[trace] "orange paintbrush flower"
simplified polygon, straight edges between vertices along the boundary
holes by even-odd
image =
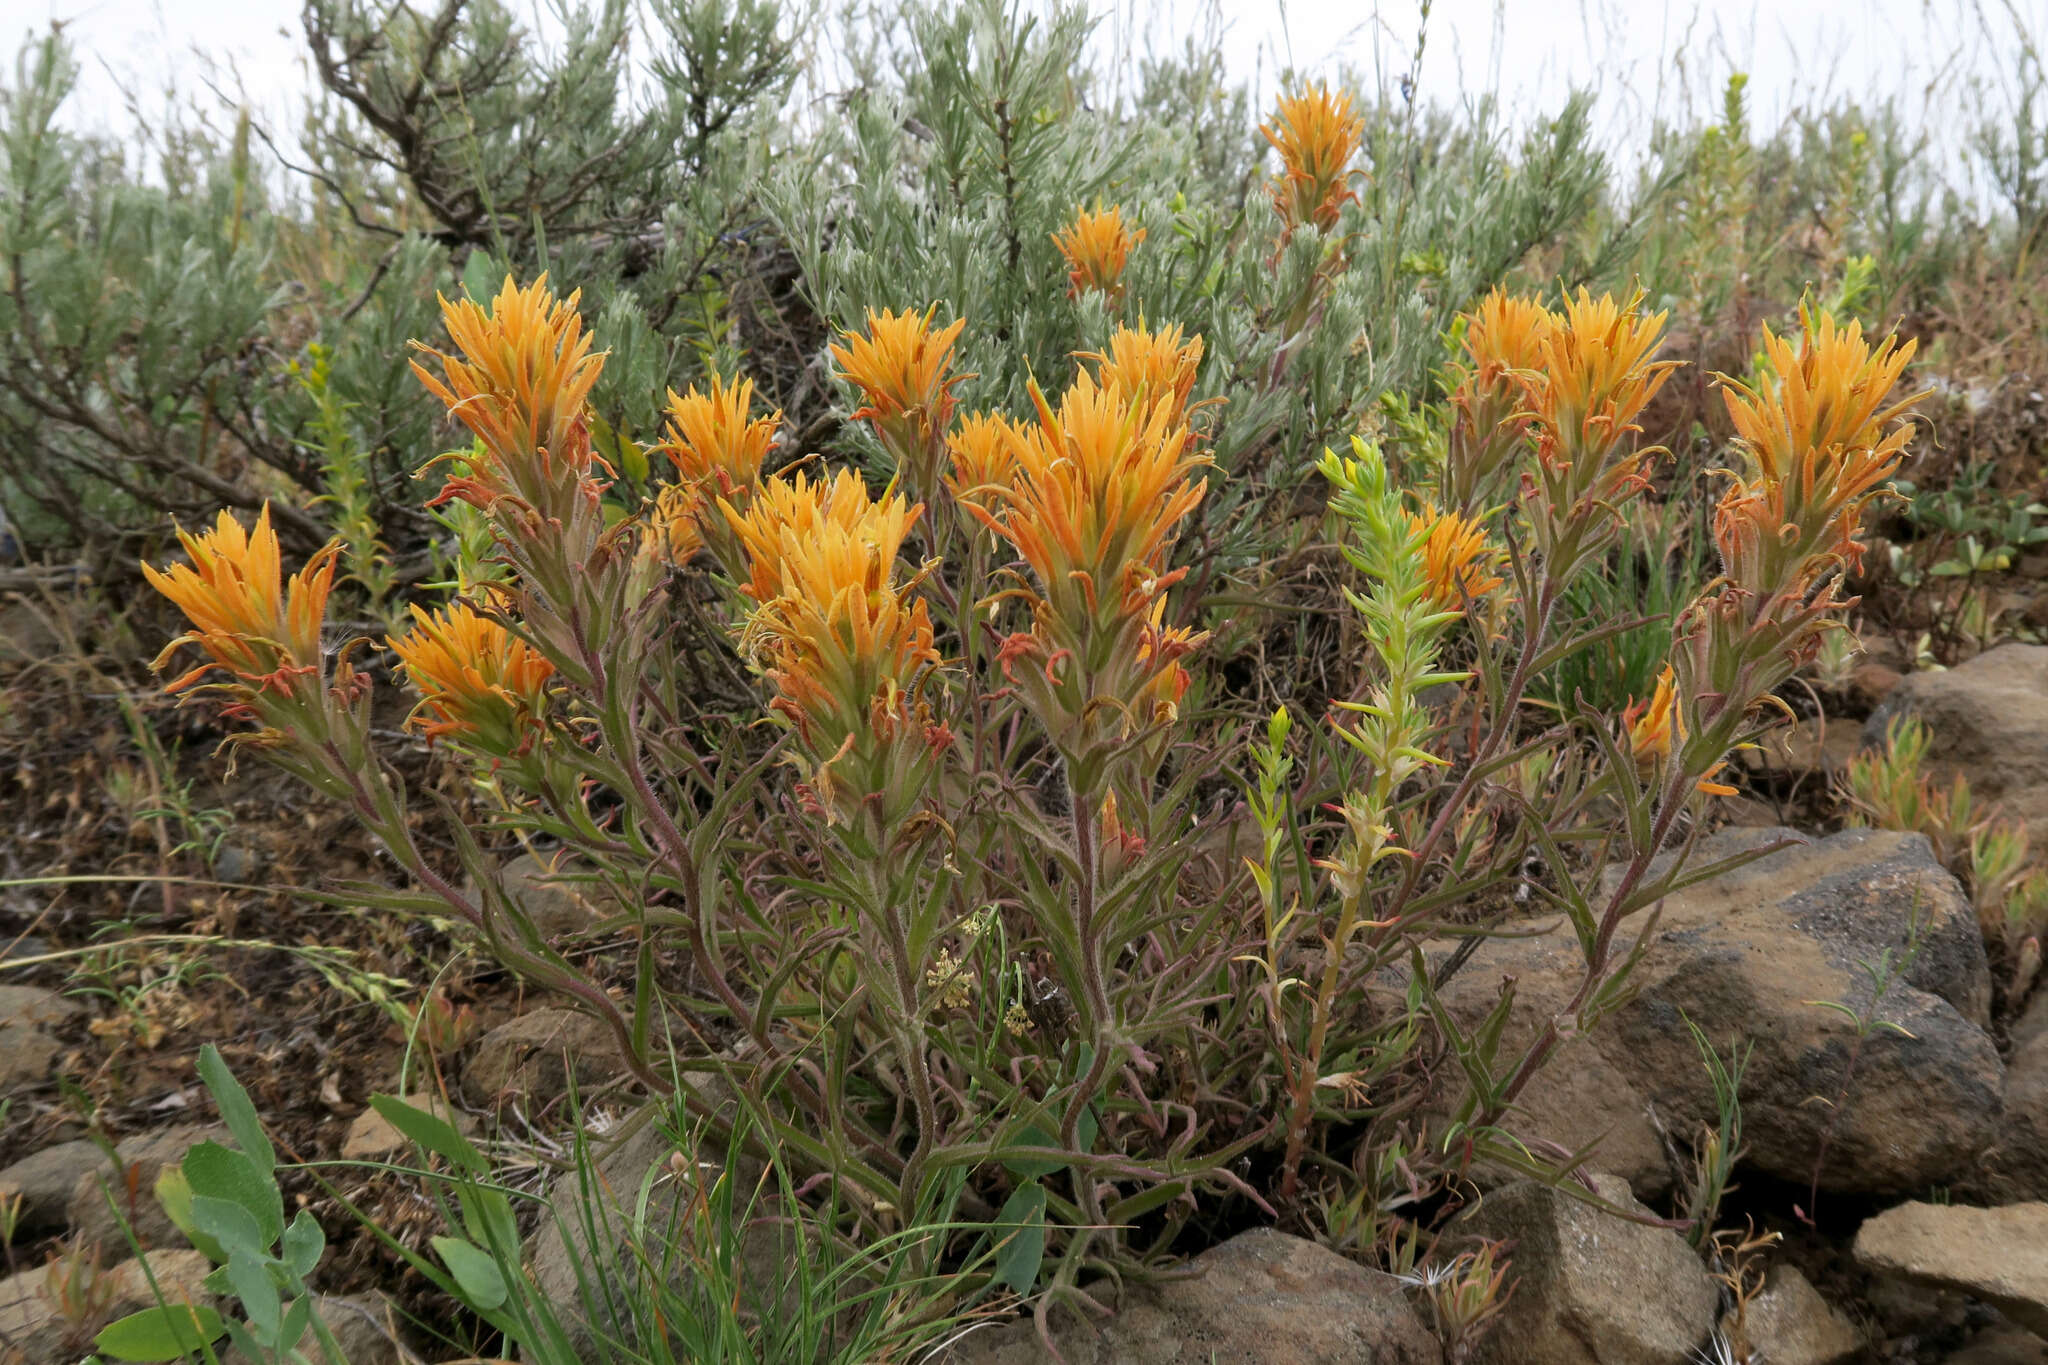
[[[1461,376],[1460,389],[1470,389],[1475,396],[1509,391],[1518,399],[1522,390],[1512,377],[1536,370],[1542,364],[1544,342],[1561,320],[1534,299],[1509,294],[1497,286],[1469,312],[1462,344],[1468,360]]]
[[[714,373],[710,377],[708,394],[693,385],[684,396],[669,390],[665,439],[661,446],[685,484],[708,484],[709,495],[729,498],[738,490],[756,484],[782,418],[780,410],[759,418],[750,417],[754,386],[750,379],[728,380]]]
[[[1583,289],[1535,339],[1538,360],[1528,377],[1529,400],[1543,433],[1546,458],[1575,459],[1609,450],[1626,435],[1638,431],[1637,419],[1680,362],[1651,360],[1661,343],[1665,313],[1642,313],[1637,299],[1623,304],[1607,294],[1595,299]]]
[[[161,570],[142,564],[146,580],[185,613],[194,628],[168,645],[153,665],[160,668],[181,644],[194,643],[204,650],[210,660],[168,684],[168,691],[184,690],[216,666],[257,687],[288,692],[293,676],[318,676],[322,663],[321,630],[339,548],[334,542],[315,553],[300,572],[283,582],[280,549],[266,503],[252,530],[246,532],[225,509],[219,513],[214,529],[197,535],[179,529],[177,535],[191,562]]]
[[[1190,477],[1206,460],[1190,454],[1190,434],[1163,403],[1137,403],[1118,385],[1101,386],[1085,373],[1054,408],[1034,385],[1038,422],[1013,440],[1017,466],[1009,494],[993,512],[969,504],[967,511],[1014,545],[1036,583],[1017,592],[1032,604],[1032,628],[1006,637],[996,656],[1060,749],[1094,781],[1099,763],[1117,751],[1144,771],[1155,768],[1169,739],[1163,732],[1148,739],[1142,752],[1121,749],[1129,738],[1172,719],[1189,679],[1178,661],[1205,637],[1163,625],[1167,591],[1185,572],[1167,568],[1170,547],[1181,522],[1198,506],[1208,486]]]
[[[551,662],[502,625],[458,601],[431,614],[415,604],[410,610],[415,624],[402,636],[387,638],[387,645],[399,658],[423,698],[408,722],[431,741],[450,736],[503,758],[524,753],[540,730],[546,684],[554,672]]]
[[[1260,130],[1282,158],[1283,170],[1271,187],[1272,200],[1286,230],[1312,223],[1325,231],[1337,223],[1343,204],[1358,198],[1347,182],[1347,167],[1360,146],[1365,120],[1355,112],[1350,94],[1332,92],[1327,85],[1316,85],[1293,95],[1281,95],[1273,118]]]
[[[1410,528],[1422,536],[1423,569],[1430,601],[1441,611],[1460,611],[1468,600],[1475,602],[1502,585],[1503,581],[1493,570],[1500,560],[1499,551],[1489,543],[1482,525],[1476,520],[1430,506],[1420,515],[1409,513]]]
[[[676,483],[660,489],[651,516],[650,545],[675,565],[684,565],[710,542],[724,560],[729,548],[715,504],[722,498],[743,506],[758,481],[781,420],[780,411],[758,418],[751,417],[752,380],[729,381],[713,373],[708,394],[693,385],[684,396],[668,391],[668,425],[661,447],[679,476]]]
[[[1463,361],[1453,366],[1454,382],[1449,399],[1454,415],[1438,490],[1447,507],[1467,513],[1500,499],[1508,491],[1502,486],[1519,463],[1523,440],[1531,420],[1530,397],[1542,384],[1543,345],[1562,321],[1532,298],[1510,295],[1497,287],[1464,316]]]
[[[714,505],[697,485],[671,484],[660,489],[647,516],[647,547],[658,556],[679,567],[688,564],[706,545],[707,521],[718,514]]]
[[[1661,672],[1650,700],[1633,704],[1624,711],[1622,719],[1629,742],[1629,750],[1639,766],[1648,770],[1669,759],[1685,741],[1685,728],[1682,711],[1678,704],[1674,670],[1668,663]],[[1711,780],[1726,763],[1716,763],[1696,785],[1700,793],[1712,795],[1735,795],[1736,788]]]
[[[523,291],[508,277],[487,311],[470,298],[454,303],[439,299],[445,323],[460,355],[450,355],[415,341],[414,348],[440,361],[440,378],[417,360],[411,363],[415,374],[483,444],[479,456],[462,456],[470,465],[467,475],[451,478],[437,502],[459,497],[488,511],[503,496],[516,495],[536,508],[549,505],[548,489],[589,480],[594,460],[585,415],[588,396],[603,367],[604,355],[594,352],[577,308],[580,293],[557,302],[542,275]]]
[[[1094,211],[1077,208],[1072,222],[1063,231],[1052,234],[1052,239],[1069,268],[1070,296],[1077,297],[1084,291],[1094,290],[1114,299],[1122,296],[1121,277],[1132,249],[1144,240],[1147,231],[1141,227],[1133,231],[1126,226],[1119,205],[1103,209],[1099,203]]]
[[[829,482],[812,480],[801,468],[791,477],[763,481],[744,512],[722,498],[720,511],[739,539],[748,561],[749,577],[740,586],[758,604],[767,604],[786,591],[790,550],[814,544],[829,536],[836,540],[859,539],[875,546],[877,564],[893,565],[907,536],[923,511],[898,493],[876,503],[857,472],[841,468]]]
[[[1016,464],[1015,443],[1019,435],[1018,429],[1005,415],[979,412],[966,417],[947,438],[951,468],[944,481],[957,501],[974,503],[989,511],[994,511],[1008,491]]]
[[[1014,440],[1017,468],[1010,497],[998,515],[969,509],[1017,548],[1040,583],[1045,609],[1072,629],[1125,616],[1145,616],[1178,574],[1166,571],[1166,554],[1178,525],[1202,501],[1207,482],[1190,482],[1190,475],[1206,461],[1189,453],[1190,435],[1165,405],[1136,405],[1122,388],[1083,382],[1070,389],[1056,411],[1034,385],[1039,422]]]
[[[1668,664],[1659,675],[1652,697],[1646,702],[1635,702],[1624,711],[1623,722],[1628,728],[1630,751],[1640,763],[1646,764],[1671,757],[1675,741],[1682,739],[1682,725],[1676,712],[1673,670]]]
[[[1640,295],[1624,303],[1580,291],[1544,331],[1538,342],[1539,362],[1533,369],[1511,374],[1523,386],[1529,430],[1535,441],[1535,460],[1521,468],[1533,545],[1554,564],[1572,565],[1615,527],[1620,504],[1649,485],[1644,470],[1664,449],[1635,445],[1639,416],[1678,363],[1654,360],[1665,314],[1645,314],[1640,307]],[[1498,454],[1498,440],[1485,447],[1467,446],[1453,452],[1453,467],[1480,448],[1479,467]],[[1483,474],[1459,480],[1447,493],[1461,501],[1487,481]]]
[[[963,377],[951,373],[951,352],[964,326],[964,318],[935,331],[932,326],[937,304],[923,314],[869,311],[866,318],[866,335],[847,333],[829,349],[844,378],[860,389],[865,403],[853,416],[871,421],[884,447],[917,479],[920,491],[928,489],[943,455],[944,434],[951,429],[955,402],[951,389]]]
[[[812,484],[802,476],[765,482],[745,515],[726,505],[725,512],[749,555],[752,573],[744,589],[759,604],[743,631],[743,648],[765,668],[779,695],[772,707],[791,722],[809,760],[806,780],[810,798],[832,822],[851,822],[871,806],[887,828],[915,807],[932,755],[951,738],[934,720],[924,696],[939,659],[926,606],[915,594],[916,579],[898,582],[895,571],[902,543],[923,510],[896,494],[874,501],[857,474],[844,470],[829,484]]]
[[[1143,690],[1144,718],[1149,723],[1162,723],[1178,718],[1180,704],[1191,684],[1191,676],[1180,661],[1207,640],[1208,634],[1186,627],[1168,627],[1163,624],[1166,599],[1162,596],[1154,604],[1151,615],[1140,638],[1138,661],[1141,672],[1150,678]]]
[[[1855,564],[1862,552],[1857,536],[1863,510],[1896,473],[1913,428],[1901,420],[1921,395],[1891,402],[1891,395],[1916,347],[1890,337],[1873,349],[1856,321],[1843,328],[1826,315],[1804,317],[1799,347],[1764,327],[1765,373],[1754,388],[1722,375],[1723,397],[1751,468],[1734,482],[1716,510],[1715,534],[1728,574],[1751,591],[1766,591],[1788,577],[1804,584],[1835,564]]]
[[[1165,404],[1171,423],[1185,419],[1204,348],[1201,336],[1185,337],[1177,324],[1154,333],[1141,325],[1137,328],[1118,325],[1104,351],[1079,353],[1079,358],[1094,363],[1094,382],[1101,387],[1116,387],[1151,404]]]

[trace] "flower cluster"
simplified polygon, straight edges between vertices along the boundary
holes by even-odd
[[[1569,566],[1602,545],[1613,529],[1616,505],[1647,486],[1646,470],[1661,448],[1637,446],[1641,415],[1679,362],[1656,360],[1665,314],[1644,312],[1639,298],[1625,302],[1581,291],[1557,311],[1495,291],[1467,319],[1463,344],[1467,360],[1457,368],[1451,404],[1456,420],[1447,450],[1440,492],[1447,507],[1470,516],[1503,493],[1501,476],[1518,469],[1534,545],[1551,562]],[[1534,441],[1534,462],[1519,458],[1526,444]]]
[[[790,722],[805,754],[807,795],[831,823],[852,823],[871,812],[884,832],[895,827],[917,806],[934,756],[950,745],[950,735],[933,715],[925,697],[939,659],[926,606],[915,594],[917,579],[899,580],[895,569],[904,540],[924,510],[895,493],[876,501],[857,474],[842,469],[830,483],[814,483],[803,473],[764,482],[744,513],[723,499],[720,508],[743,547],[751,571],[742,589],[756,604],[742,637],[747,654],[761,662],[779,694],[772,707]]]
[[[858,388],[865,402],[852,416],[870,421],[881,442],[921,495],[929,496],[935,488],[955,410],[954,385],[967,376],[952,374],[952,350],[964,326],[964,318],[935,331],[936,304],[924,314],[869,311],[866,318],[866,334],[848,333],[829,349],[844,378]]]
[[[1504,584],[1494,571],[1501,554],[1489,541],[1479,520],[1429,506],[1422,514],[1408,513],[1409,525],[1421,540],[1420,553],[1429,602],[1442,611],[1461,611],[1467,602],[1477,602]]]
[[[1270,187],[1272,200],[1286,232],[1309,223],[1325,231],[1335,226],[1344,204],[1358,199],[1348,182],[1347,170],[1360,145],[1365,124],[1348,93],[1332,92],[1327,85],[1317,85],[1280,98],[1274,117],[1259,130],[1282,158],[1283,170]]]
[[[659,492],[652,517],[653,531],[649,542],[677,566],[686,563],[705,545],[707,537],[717,539],[723,522],[714,510],[718,498],[743,507],[759,479],[781,421],[780,410],[763,417],[752,417],[753,381],[731,381],[713,373],[707,394],[693,385],[684,396],[669,390],[665,438],[660,446],[674,468],[678,479]]]
[[[1746,468],[1735,472],[1715,511],[1712,533],[1722,561],[1722,577],[1681,616],[1675,662],[1680,703],[1696,712],[1691,728],[1727,728],[1813,657],[1836,615],[1854,602],[1839,593],[1840,574],[1860,561],[1862,515],[1897,470],[1913,428],[1903,419],[1919,395],[1895,401],[1891,396],[1914,350],[1912,342],[1869,344],[1859,326],[1805,313],[1798,345],[1765,329],[1762,372],[1750,383],[1720,378]]]
[[[976,413],[964,418],[946,440],[951,465],[944,484],[958,502],[975,504],[992,512],[1012,481],[1016,463],[1015,444],[1019,436],[1016,426],[1002,414]]]
[[[471,300],[439,300],[446,327],[460,354],[450,355],[415,341],[415,348],[439,361],[439,378],[418,360],[411,363],[417,376],[479,440],[478,449],[449,456],[466,464],[468,472],[448,480],[436,503],[459,498],[489,512],[511,497],[542,518],[566,520],[580,508],[594,509],[603,486],[596,478],[585,405],[603,365],[577,309],[580,293],[556,301],[543,274],[523,291],[508,278],[488,309]]]
[[[1141,227],[1133,231],[1126,225],[1119,205],[1104,209],[1098,204],[1095,210],[1077,209],[1073,222],[1063,231],[1052,234],[1052,240],[1069,267],[1070,297],[1078,297],[1082,292],[1095,291],[1115,300],[1123,295],[1121,278],[1132,249],[1144,240],[1147,231]]]
[[[1006,639],[1000,657],[1050,731],[1070,756],[1150,725],[1175,710],[1188,684],[1178,661],[1204,637],[1164,626],[1165,595],[1184,571],[1168,569],[1168,554],[1178,526],[1200,503],[1207,485],[1191,478],[1204,461],[1191,452],[1191,437],[1172,391],[1150,402],[1112,377],[1107,383],[1085,372],[1055,406],[1034,386],[1037,422],[1012,432],[1013,482],[994,511],[972,504],[969,512],[1016,548],[1036,584],[1021,590],[1033,609],[1033,628]],[[1105,727],[1094,718],[1111,714],[1121,718]]]
[[[1463,317],[1462,360],[1452,366],[1451,404],[1454,413],[1440,491],[1448,507],[1470,514],[1500,496],[1500,478],[1513,467],[1529,422],[1528,386],[1540,382],[1541,346],[1556,318],[1536,300],[1494,289]]]
[[[1155,332],[1141,326],[1135,328],[1118,325],[1103,352],[1081,352],[1078,358],[1093,363],[1092,374],[1084,370],[1084,378],[1101,387],[1117,387],[1134,399],[1164,410],[1168,420],[1179,424],[1191,414],[1189,405],[1204,350],[1201,337],[1187,338],[1177,324]]]
[[[500,760],[525,754],[541,731],[546,687],[555,670],[546,658],[498,622],[459,601],[431,614],[415,604],[410,610],[415,624],[403,635],[386,639],[423,698],[408,722],[430,741],[447,737]]]
[[[233,676],[232,689],[289,694],[298,678],[319,676],[322,668],[321,629],[339,548],[332,543],[314,555],[302,570],[283,582],[280,549],[266,504],[249,532],[223,509],[213,529],[196,535],[179,528],[178,537],[191,562],[159,570],[145,563],[142,567],[146,580],[185,613],[194,628],[172,641],[156,660],[159,670],[182,644],[197,644],[208,660],[168,684],[167,691],[183,691],[217,668]]]
[[[1799,348],[1765,326],[1761,346],[1767,370],[1754,387],[1725,379],[1722,393],[1739,442],[1751,462],[1718,505],[1713,533],[1728,577],[1756,592],[1781,584],[1803,589],[1832,567],[1855,567],[1863,550],[1856,536],[1864,509],[1896,472],[1913,428],[1898,421],[1918,400],[1887,401],[1915,350],[1915,343],[1889,339],[1873,349],[1854,320],[1844,328],[1825,316],[1807,321]]]

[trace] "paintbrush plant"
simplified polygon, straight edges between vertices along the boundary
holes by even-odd
[[[421,846],[422,815],[369,722],[375,687],[362,642],[323,638],[333,546],[287,577],[268,516],[182,537],[189,561],[148,575],[189,616],[201,663],[171,687],[224,702],[242,743],[348,807],[391,853],[411,885],[356,890],[364,903],[467,923],[480,950],[598,1018],[636,1085],[837,1194],[835,1234],[855,1241],[900,1233],[918,1210],[951,1200],[971,1225],[910,1238],[919,1265],[992,1264],[964,1294],[997,1282],[1049,1305],[1090,1301],[1083,1274],[1156,1255],[1222,1191],[1277,1219],[1320,1207],[1422,1208],[1481,1157],[1553,1176],[1572,1156],[1531,1151],[1507,1132],[1515,1103],[1562,1041],[1591,1027],[1627,993],[1632,927],[1693,868],[1675,831],[1840,611],[1860,515],[1905,444],[1892,389],[1904,351],[1813,318],[1750,386],[1727,385],[1741,455],[1715,522],[1725,572],[1680,616],[1668,672],[1626,714],[1525,708],[1530,683],[1611,627],[1567,627],[1559,606],[1572,579],[1607,552],[1662,452],[1640,442],[1639,418],[1672,367],[1656,357],[1661,319],[1630,299],[1485,300],[1465,325],[1437,462],[1407,480],[1370,441],[1324,459],[1328,531],[1347,567],[1353,670],[1322,728],[1273,712],[1253,742],[1214,703],[1205,651],[1219,616],[1189,581],[1190,537],[1226,476],[1207,445],[1216,409],[1195,400],[1205,341],[1173,325],[1116,327],[1056,395],[1032,383],[1029,411],[960,413],[953,353],[970,322],[884,311],[831,348],[896,476],[885,484],[808,459],[766,474],[778,431],[745,382],[718,376],[669,400],[670,483],[628,498],[592,444],[588,399],[607,358],[546,280],[443,306],[452,350],[421,347],[416,371],[470,443],[426,464],[480,520],[490,562],[462,565],[458,600],[414,607],[412,629],[385,642],[419,697],[409,727],[471,778],[472,810],[441,812],[458,870]],[[1512,989],[1475,1025],[1442,1005],[1444,932],[1488,933],[1533,857],[1545,871],[1532,893],[1565,916],[1584,955],[1582,985],[1519,1056],[1498,1056]],[[1275,201],[1302,226],[1327,227],[1346,199],[1353,116],[1314,93],[1271,133],[1294,166]],[[577,935],[545,933],[503,883],[497,852],[537,841],[605,914]],[[1482,1317],[1498,1276],[1475,1262],[1461,1321]],[[1218,774],[1250,771],[1240,813]],[[1444,1090],[1433,1057],[1454,1058],[1460,1085]]]

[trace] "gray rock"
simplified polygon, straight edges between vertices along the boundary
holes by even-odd
[[[304,1356],[308,1365],[403,1365],[398,1338],[399,1320],[390,1302],[382,1294],[374,1293],[346,1298],[323,1295],[314,1296],[314,1312],[326,1326],[341,1354],[331,1358],[310,1328],[295,1350]],[[228,1350],[223,1359],[223,1365],[253,1365],[239,1350]]]
[[[107,1165],[102,1149],[90,1141],[76,1140],[51,1146],[0,1171],[0,1202],[18,1196],[21,1202],[16,1225],[17,1234],[40,1234],[63,1228],[67,1224],[69,1200],[81,1177]]]
[[[215,878],[224,883],[241,884],[252,882],[260,873],[265,861],[261,851],[233,842],[222,844],[214,856],[212,871]]]
[[[463,1099],[473,1107],[487,1110],[514,1096],[528,1112],[537,1112],[565,1096],[573,1080],[580,1090],[617,1078],[626,1070],[611,1033],[595,1019],[572,1010],[549,1007],[532,1011],[493,1030],[477,1043],[463,1069],[460,1088]]]
[[[1943,1365],[2048,1365],[2048,1343],[2026,1331],[2001,1324],[1977,1335],[1966,1345],[1946,1357]]]
[[[1853,1245],[1857,1261],[1875,1272],[1902,1276],[1921,1284],[1963,1292],[1996,1306],[2012,1320],[2041,1336],[2048,1336],[2048,1203],[2021,1203],[1992,1209],[1915,1203],[1894,1207],[1864,1222]]]
[[[184,1238],[159,1205],[153,1189],[164,1167],[177,1165],[191,1148],[207,1140],[231,1146],[233,1138],[223,1126],[190,1124],[126,1137],[116,1145],[117,1165],[100,1164],[77,1177],[66,1210],[76,1244],[101,1246],[110,1256],[126,1250],[129,1244],[122,1222],[143,1247],[183,1246]]]
[[[1722,1326],[1730,1339],[1744,1343],[1771,1365],[1841,1365],[1857,1358],[1867,1345],[1863,1331],[1828,1304],[1797,1269],[1787,1264],[1772,1268],[1761,1292],[1750,1301],[1739,1325],[1731,1314]]]
[[[1494,1240],[1508,1240],[1513,1294],[1472,1357],[1476,1365],[1667,1365],[1688,1359],[1713,1328],[1718,1307],[1718,1286],[1677,1232],[1618,1217],[1557,1188],[1523,1180],[1491,1192],[1452,1225],[1453,1231]],[[1593,1176],[1600,1197],[1643,1217],[1651,1216],[1618,1178]]]
[[[1902,681],[1870,717],[1863,732],[1866,745],[1881,746],[1890,720],[1909,713],[1926,723],[1931,733],[1931,759],[1942,781],[1958,771],[1967,777],[1977,798],[1998,803],[2009,817],[2027,822],[2037,848],[2048,847],[2048,646],[2014,643],[1993,648],[1951,670],[1913,674]]]
[[[1576,1150],[1600,1138],[1594,1161],[1656,1197],[1672,1182],[1659,1124],[1679,1148],[1716,1115],[1714,1094],[1686,1020],[1698,1025],[1723,1057],[1753,1042],[1742,1094],[1750,1165],[1777,1178],[1806,1183],[1848,1072],[1855,1031],[1851,1020],[1814,1002],[1870,1006],[1871,987],[1860,965],[1902,945],[1909,912],[1926,917],[1921,952],[1875,1013],[1911,1036],[1882,1029],[1865,1040],[1828,1146],[1823,1188],[1894,1195],[1953,1181],[1995,1142],[2004,1076],[1996,1048],[1984,1029],[1991,991],[1981,934],[1969,901],[1920,836],[1858,829],[1788,849],[1669,898],[1632,979],[1636,997],[1595,1029],[1565,1045],[1523,1095],[1520,1131]],[[1542,938],[1488,941],[1448,986],[1446,1002],[1468,1021],[1486,1013],[1507,977],[1516,981],[1517,1001],[1500,1053],[1511,1060],[1569,1000],[1583,968],[1576,942],[1566,930]],[[1697,863],[1791,835],[1786,830],[1729,830],[1700,841]]]
[[[51,950],[48,941],[36,935],[25,935],[14,938],[0,938],[0,965],[14,964],[26,959],[37,958],[48,954]]]
[[[1054,1331],[1059,1350],[1068,1365],[1386,1365],[1422,1365],[1441,1361],[1440,1346],[1409,1304],[1399,1280],[1365,1268],[1311,1242],[1267,1229],[1242,1234],[1195,1257],[1188,1267],[1195,1275],[1127,1289],[1115,1318],[1099,1325],[1065,1320]],[[1051,1360],[1030,1320],[973,1332],[936,1359],[935,1365],[1040,1365]]]
[[[80,1005],[51,990],[34,986],[0,984],[0,1094],[44,1083],[63,1046],[54,1035],[58,1028],[84,1012]]]
[[[1999,1139],[1989,1159],[1999,1187],[2018,1199],[2048,1199],[2048,992],[2040,993],[2011,1031],[2011,1051],[2006,1065]]]
[[[207,1305],[219,1301],[205,1289],[204,1281],[214,1267],[202,1253],[189,1248],[155,1250],[117,1265],[109,1272],[114,1300],[130,1311],[159,1302]]]
[[[611,901],[599,882],[592,880],[590,869],[562,855],[543,857],[523,852],[507,862],[498,877],[504,891],[530,919],[543,939],[584,931],[600,918]]]
[[[75,1360],[86,1353],[94,1336],[110,1321],[159,1302],[210,1305],[216,1302],[201,1283],[211,1267],[197,1251],[161,1250],[147,1253],[148,1274],[134,1258],[101,1270],[90,1258],[64,1260],[37,1267],[0,1280],[0,1360],[30,1362]]]

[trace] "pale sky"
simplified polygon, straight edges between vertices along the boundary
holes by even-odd
[[[2017,24],[2031,24],[2037,52],[2048,35],[2039,0],[1726,0],[1710,6],[1692,0],[1434,0],[1419,83],[1424,96],[1450,102],[1495,89],[1517,114],[1554,109],[1574,84],[1600,89],[1599,120],[1607,141],[1625,152],[1657,115],[1672,117],[1713,104],[1730,70],[1748,71],[1754,125],[1771,128],[1790,103],[1842,91],[1899,96],[1909,114],[1921,113],[1932,81],[2010,82]],[[231,59],[254,105],[287,116],[310,79],[300,53],[299,0],[26,0],[0,28],[10,45],[49,18],[65,20],[87,68],[69,117],[74,126],[117,130],[129,123],[117,93],[123,82],[157,90],[169,76],[190,94],[203,94],[206,64],[195,53]],[[1418,24],[1417,0],[1090,0],[1102,20],[1096,39],[1106,57],[1177,48],[1190,32],[1220,24],[1235,74],[1271,94],[1276,69],[1285,65],[1310,74],[1348,65],[1391,84],[1408,68]]]

